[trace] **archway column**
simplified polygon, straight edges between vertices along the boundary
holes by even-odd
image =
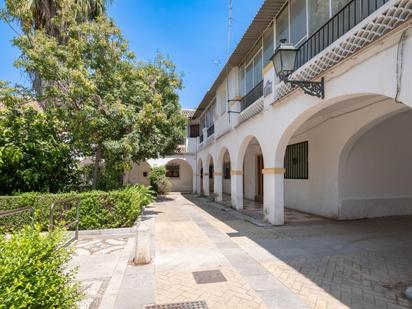
[[[218,171],[215,171],[214,174],[214,192],[216,197],[216,201],[221,201],[223,200],[222,191],[222,172]]]
[[[276,168],[266,168],[262,170],[264,177],[264,211],[265,219],[269,222],[274,225],[284,225],[284,172],[285,172],[284,168],[274,167]]]
[[[197,173],[193,175],[194,182],[193,186],[194,190],[194,193],[199,194],[201,193],[200,175],[200,173],[198,170]]]
[[[238,210],[243,209],[243,171],[241,170],[232,170],[231,173],[231,202],[233,207]]]
[[[204,173],[203,176],[203,194],[207,196],[209,196],[210,192],[209,191],[209,173]]]

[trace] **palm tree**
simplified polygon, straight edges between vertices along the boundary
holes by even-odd
[[[62,45],[66,42],[61,35],[61,29],[51,20],[57,15],[59,8],[59,0],[27,0],[33,16],[32,20],[21,20],[22,26],[23,28],[37,30],[43,29],[47,34],[56,38]],[[107,6],[113,1],[111,0],[74,0],[77,8],[76,17],[79,23],[89,20],[93,20],[106,13]],[[31,76],[33,89],[39,94],[41,94],[44,87],[41,77],[35,72],[28,73]],[[44,108],[43,103],[39,104]]]

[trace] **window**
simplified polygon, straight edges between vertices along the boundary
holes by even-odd
[[[148,177],[148,172],[146,171],[143,172],[143,177],[146,177],[144,178]]]
[[[288,12],[288,8],[287,5],[277,17],[276,20],[276,46],[279,46],[281,42],[289,42],[289,21]]]
[[[223,167],[223,173],[224,179],[231,179],[231,165],[229,160],[228,162],[224,162]]]
[[[285,179],[308,179],[308,141],[305,142],[289,145],[287,147],[285,155],[284,164],[286,170],[285,175]]]
[[[180,176],[180,166],[178,165],[166,165],[166,177],[175,178],[179,178]]]
[[[242,67],[241,70],[244,70],[244,74],[241,74],[241,81],[243,78],[244,85],[245,86],[240,88],[244,90],[242,93],[243,96],[247,94],[254,88],[263,80],[262,71],[263,70],[262,63],[262,50],[259,50],[257,54],[251,59],[250,63],[247,64],[246,68]]]
[[[327,22],[330,16],[330,5],[329,0],[308,0],[308,12],[309,35],[313,34],[316,31],[324,24]]]
[[[306,1],[298,0],[290,0],[290,43],[295,44],[302,40],[306,35]]]
[[[199,125],[190,125],[189,128],[189,137],[198,137],[199,135]]]
[[[331,0],[331,3],[332,15],[334,15],[340,11],[350,0]]]
[[[274,52],[274,39],[273,26],[272,24],[265,32],[263,36],[263,65],[264,67],[269,63],[272,56]]]

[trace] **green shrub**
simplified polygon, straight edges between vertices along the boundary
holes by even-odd
[[[77,163],[71,150],[69,143],[62,138],[64,130],[61,123],[52,117],[35,109],[31,106],[6,100],[0,109],[0,194],[12,194],[16,192],[24,192],[33,191],[50,192],[67,191],[76,186],[78,178],[77,171]]]
[[[166,170],[165,166],[161,166],[157,167],[153,167],[150,172],[149,175],[150,184],[155,192],[158,194],[162,195],[166,194],[170,192],[171,186],[171,184],[169,180],[166,176]]]
[[[62,233],[58,231],[50,233],[41,233],[39,228],[34,228],[26,227],[10,237],[0,235],[0,308],[75,308],[77,302],[81,296],[79,285],[74,282],[74,271],[68,271],[66,265],[70,258],[70,250],[61,246],[63,238]]]
[[[112,228],[129,227],[133,225],[140,213],[142,208],[150,203],[153,198],[153,192],[148,188],[141,185],[137,185],[118,190],[106,192],[100,191],[95,191],[80,193],[50,194],[28,193],[16,196],[0,196],[0,210],[7,210],[30,206],[34,208],[34,222],[40,225],[43,230],[47,229],[49,224],[50,208],[54,202],[58,202],[67,201],[61,204],[56,204],[54,214],[55,220],[63,225],[74,221],[76,217],[76,200],[79,199],[79,229],[93,229]],[[25,224],[30,224],[31,220],[29,212],[20,214],[5,218],[0,218],[0,232],[15,230]]]

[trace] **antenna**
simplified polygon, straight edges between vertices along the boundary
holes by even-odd
[[[230,47],[231,34],[232,22],[232,8],[233,10],[232,4],[232,0],[229,0],[229,12],[228,21],[227,38],[227,58],[229,57]]]
[[[228,102],[225,102],[226,106],[226,110],[228,111],[228,120],[230,124],[230,118],[229,91],[229,68],[230,46],[231,35],[232,25],[232,13],[233,11],[232,0],[229,0],[229,11],[228,20],[227,37],[227,41],[226,62],[226,101]]]

